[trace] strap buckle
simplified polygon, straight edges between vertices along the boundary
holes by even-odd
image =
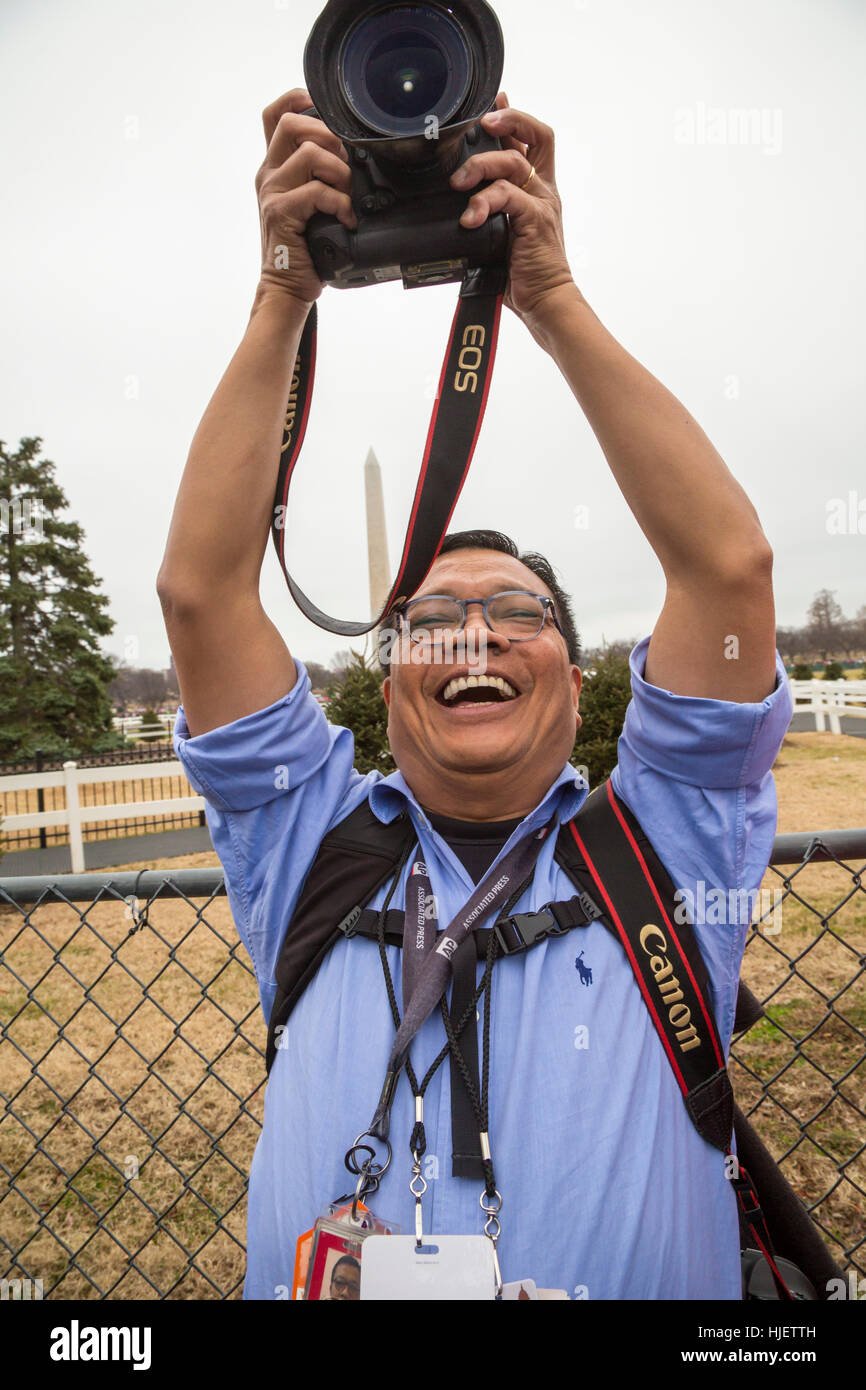
[[[362,910],[361,906],[356,906],[352,910],[339,924],[337,928],[347,939],[352,939],[357,933],[362,914]]]
[[[578,894],[578,902],[587,919],[587,924],[592,921],[597,920],[603,915],[601,910],[590,895],[585,889]]]
[[[551,934],[558,934],[562,931],[551,911],[545,908],[539,911],[515,914],[496,923],[493,929],[503,953],[507,955],[518,953],[529,948],[545,937]]]
[[[734,1188],[740,1202],[743,1214],[747,1221],[764,1220],[764,1215],[756,1189],[750,1177],[746,1175],[731,1179],[731,1183]],[[750,1200],[748,1205],[746,1199],[747,1195]]]

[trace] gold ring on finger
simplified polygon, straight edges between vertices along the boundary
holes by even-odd
[[[520,187],[523,191],[527,190],[534,179],[536,174],[536,169],[534,165],[532,165],[530,174],[525,184]]]

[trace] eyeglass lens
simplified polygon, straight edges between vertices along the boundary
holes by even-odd
[[[520,639],[535,636],[540,632],[545,620],[545,604],[533,595],[518,593],[504,593],[493,597],[487,604],[487,619],[492,630],[510,638]],[[458,631],[463,623],[463,608],[454,599],[433,596],[415,602],[407,613],[410,634],[418,640],[434,640],[439,634]]]

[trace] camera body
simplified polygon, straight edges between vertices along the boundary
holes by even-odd
[[[348,148],[352,174],[352,203],[359,225],[351,232],[337,218],[317,213],[308,222],[306,239],[319,279],[337,288],[357,288],[402,279],[405,289],[462,281],[469,269],[503,264],[507,258],[508,224],[505,214],[495,214],[479,229],[467,229],[459,224],[469,198],[449,186],[450,175],[472,155],[502,148],[501,142],[476,124],[453,150],[454,158],[443,167],[437,163],[407,167],[377,161],[374,150],[362,144]],[[306,114],[318,115],[314,108]]]
[[[469,196],[450,188],[450,176],[473,154],[503,147],[480,126],[483,115],[494,107],[505,59],[501,27],[487,0],[329,0],[307,40],[303,68],[315,115],[339,136],[349,154],[352,173],[352,202],[359,226],[351,232],[333,217],[317,213],[307,225],[307,244],[321,281],[345,289],[402,279],[407,289],[460,281],[473,269],[507,264],[508,222],[504,214],[493,215],[480,229],[459,226]]]

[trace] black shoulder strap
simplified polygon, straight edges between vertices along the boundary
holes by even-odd
[[[602,920],[624,949],[691,1118],[702,1137],[724,1153],[729,1149],[733,1127],[733,1093],[727,1073],[724,1053],[710,1005],[708,974],[689,923],[675,924],[675,888],[667,872],[634,816],[615,794],[609,780],[591,794],[576,817],[560,830],[555,858],[574,883],[594,898],[603,915]]]
[[[363,907],[393,874],[415,841],[414,829],[405,811],[387,825],[378,819],[366,801],[324,837],[305,882],[282,945],[276,969],[277,992],[269,1021],[265,1066],[269,1074],[282,1032],[295,1004],[333,945],[361,914]]]

